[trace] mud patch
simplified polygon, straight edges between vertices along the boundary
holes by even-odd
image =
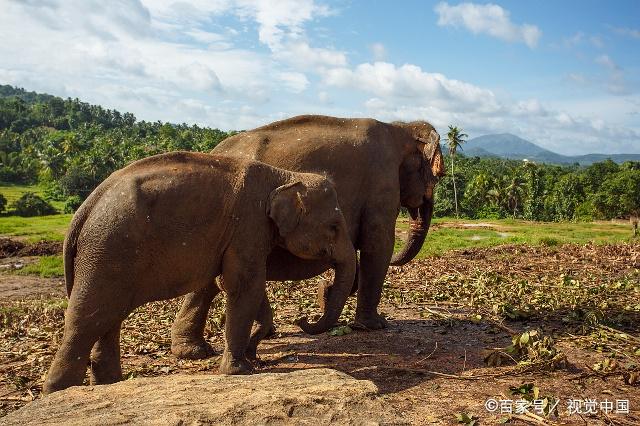
[[[44,296],[64,297],[64,280],[61,278],[44,278],[33,276],[5,275],[3,273],[0,277],[0,300],[11,300]]]
[[[34,243],[25,243],[22,241],[16,239],[6,238],[0,238],[0,258],[15,257],[56,255],[62,253],[62,249],[63,243],[59,241],[41,241]]]

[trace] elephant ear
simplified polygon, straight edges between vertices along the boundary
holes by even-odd
[[[303,198],[306,197],[307,187],[300,181],[284,185],[275,189],[270,193],[267,212],[268,216],[273,220],[278,229],[280,236],[284,237],[292,232],[298,224],[301,218],[307,211]]]
[[[444,161],[441,150],[440,143],[440,137],[436,131],[432,130],[429,135],[428,139],[419,137],[417,139],[419,143],[419,148],[423,155],[424,160],[429,166],[433,177],[445,175]]]

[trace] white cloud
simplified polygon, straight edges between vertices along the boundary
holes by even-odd
[[[479,34],[483,33],[510,42],[524,42],[529,48],[534,48],[542,34],[542,32],[537,26],[528,24],[517,25],[511,22],[509,12],[500,6],[491,3],[487,4],[463,3],[453,6],[445,2],[442,2],[435,6],[435,10],[438,15],[438,25],[443,26],[463,27],[475,34]]]
[[[367,100],[364,104],[364,105],[367,109],[374,110],[379,110],[387,107],[387,104],[382,100],[378,98],[372,98]]]
[[[636,39],[640,39],[640,30],[638,29],[629,28],[623,27],[614,27],[613,30],[617,33],[621,35],[622,35]]]
[[[301,70],[316,70],[319,68],[341,66],[346,65],[347,61],[344,53],[329,49],[312,47],[305,42],[291,42],[287,47],[274,52],[274,58],[280,60]]]
[[[194,88],[201,91],[216,91],[221,89],[221,83],[215,71],[208,66],[200,63],[192,63],[194,64],[186,65],[179,70],[181,75],[185,77],[185,83],[190,85]]]
[[[584,74],[580,73],[569,73],[567,76],[568,80],[572,82],[579,85],[586,85],[589,81],[587,77]]]
[[[603,49],[605,46],[605,42],[601,35],[590,35],[586,34],[582,31],[578,31],[570,36],[564,38],[559,42],[552,42],[549,46],[556,48],[560,48],[571,49],[575,48],[579,46],[589,45],[592,47],[599,49]]]
[[[584,33],[579,31],[572,36],[563,39],[563,43],[564,47],[569,48],[573,47],[581,43],[585,36]]]
[[[374,60],[377,61],[381,61],[385,60],[386,56],[386,49],[384,45],[384,44],[377,42],[379,43],[374,43],[370,45],[370,49],[373,55]]]
[[[351,88],[373,94],[380,98],[403,99],[421,99],[433,104],[445,107],[454,105],[458,108],[467,110],[471,109],[487,111],[494,111],[498,108],[493,92],[461,81],[449,79],[443,74],[426,72],[416,65],[406,64],[399,67],[387,62],[362,63],[353,69],[345,68],[337,68],[329,70],[325,73],[324,81],[327,85],[342,88]]]
[[[225,36],[221,34],[215,33],[209,31],[205,31],[198,28],[193,28],[193,29],[185,31],[185,34],[191,37],[194,41],[199,43],[203,43],[217,50],[219,49],[232,48],[233,46]]]
[[[321,103],[326,104],[331,102],[330,95],[325,91],[320,91],[318,94],[318,99]]]
[[[603,48],[605,44],[600,36],[591,36],[589,39],[589,40],[592,45],[593,46],[597,48]]]
[[[294,93],[299,93],[304,91],[308,86],[309,82],[307,78],[304,74],[297,72],[282,72],[279,76],[281,80],[290,91]]]
[[[273,50],[277,50],[283,47],[284,39],[288,37],[298,38],[304,34],[303,24],[313,19],[317,16],[326,16],[331,13],[328,7],[315,4],[314,0],[280,0],[276,2],[265,0],[237,0],[240,15],[251,17],[259,24],[259,38],[261,42],[267,45]]]
[[[313,0],[280,0],[276,1],[264,0],[199,0],[186,3],[180,0],[144,0],[146,6],[163,22],[162,27],[175,29],[183,26],[204,23],[214,18],[228,14],[257,24],[258,40],[269,48],[278,61],[282,61],[301,69],[313,68],[319,66],[337,66],[347,64],[345,53],[333,49],[313,47],[308,42],[304,26],[315,19],[330,16],[334,12],[325,5],[318,4]],[[187,33],[197,40],[212,43],[220,43],[219,35],[195,29]]]
[[[615,95],[626,95],[632,92],[626,80],[624,72],[608,55],[604,54],[599,56],[595,60],[595,62],[603,66],[609,70],[608,80],[607,78],[606,88],[609,93]]]
[[[602,65],[611,70],[616,70],[619,68],[618,67],[614,62],[608,55],[604,54],[599,56],[594,60],[599,64]]]
[[[277,59],[283,61],[300,69],[312,69],[317,67],[345,65],[347,61],[345,53],[334,49],[313,47],[309,44],[303,25],[319,17],[325,17],[334,13],[326,6],[317,4],[312,0],[279,0],[275,2],[267,0],[236,0],[237,6],[235,13],[242,17],[255,20],[258,25],[259,40],[270,48]]]
[[[615,95],[627,95],[631,93],[631,89],[629,87],[624,75],[621,71],[614,71],[610,76],[606,87],[609,93]]]

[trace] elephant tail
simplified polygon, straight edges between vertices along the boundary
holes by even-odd
[[[65,281],[67,293],[67,297],[70,297],[74,284],[75,260],[77,252],[77,247],[78,239],[83,227],[94,207],[96,203],[110,186],[104,182],[96,188],[75,212],[64,240],[63,247],[64,269]]]

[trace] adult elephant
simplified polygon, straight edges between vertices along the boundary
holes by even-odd
[[[433,189],[439,177],[444,174],[444,165],[439,143],[440,137],[432,125],[424,121],[385,123],[370,119],[352,119],[313,115],[303,115],[280,121],[227,138],[212,151],[216,154],[253,159],[287,170],[318,173],[327,176],[335,185],[341,210],[346,221],[353,244],[360,253],[360,261],[357,286],[358,291],[355,321],[357,325],[369,329],[386,328],[386,321],[377,311],[384,279],[389,265],[402,265],[413,259],[420,250],[427,234],[433,210]],[[215,294],[215,286],[187,295],[172,328],[172,352],[181,358],[202,358],[213,352],[202,336],[210,304]],[[297,280],[311,278],[332,267],[328,262],[299,259],[283,249],[275,249],[269,256],[267,262],[267,280]],[[400,206],[407,207],[411,217],[409,234],[402,249],[394,255],[395,225]],[[265,301],[263,309],[270,309]]]

